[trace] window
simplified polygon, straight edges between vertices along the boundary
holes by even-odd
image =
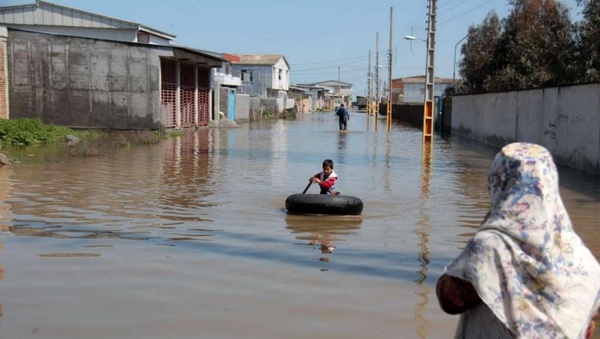
[[[282,80],[282,71],[283,70],[279,69],[279,76],[278,74],[279,80]]]
[[[248,70],[241,70],[241,80],[244,82],[252,82],[252,72]]]

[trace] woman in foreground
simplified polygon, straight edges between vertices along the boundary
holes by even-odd
[[[491,203],[490,210],[476,233],[459,256],[449,264],[438,281],[436,290],[439,303],[443,310],[450,314],[461,314],[455,338],[589,338],[595,329],[594,318],[599,307],[600,279],[600,265],[573,229],[571,222],[560,196],[557,170],[550,153],[543,146],[527,143],[514,143],[506,146],[497,154],[492,163],[488,180],[488,187]]]

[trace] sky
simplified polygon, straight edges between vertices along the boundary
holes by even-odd
[[[231,54],[283,54],[290,65],[291,84],[311,83],[329,80],[338,80],[353,84],[353,95],[366,95],[370,50],[372,71],[375,72],[378,32],[379,40],[380,89],[388,78],[388,53],[392,52],[392,79],[425,74],[426,42],[418,39],[427,39],[427,0],[198,0],[48,0],[53,3],[138,23],[176,36],[175,43],[198,49]],[[503,19],[509,12],[508,0],[437,0],[437,11],[434,73],[436,77],[452,78],[455,71],[458,78],[458,69],[454,67],[454,55],[460,61],[460,41],[467,33],[468,27],[480,24],[490,11],[494,11]],[[575,20],[580,12],[575,0],[562,0]],[[0,5],[14,5],[35,2],[32,0],[0,0]],[[391,38],[390,45],[390,11],[393,7]],[[419,38],[412,41],[404,39],[407,34]]]

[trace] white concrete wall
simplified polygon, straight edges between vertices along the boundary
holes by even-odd
[[[236,94],[235,103],[235,118],[236,122],[245,121],[250,120],[250,96],[246,94]]]
[[[600,174],[600,83],[521,91],[462,96],[454,96],[452,106],[452,133],[500,147],[508,143],[518,141],[537,143],[547,148],[553,155],[557,163],[585,171]]]

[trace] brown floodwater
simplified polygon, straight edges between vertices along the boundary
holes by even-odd
[[[489,165],[497,149],[457,138],[435,138],[431,162],[423,162],[420,130],[394,122],[391,133],[386,133],[384,118],[376,125],[363,114],[352,113],[348,131],[340,134],[334,114],[304,114],[296,120],[279,120],[248,123],[234,129],[202,129],[171,137],[157,145],[102,149],[96,157],[74,157],[64,150],[30,150],[19,152],[20,163],[0,168],[0,338],[144,338],[326,338],[451,338],[458,318],[441,312],[433,288],[445,265],[456,256],[484,216],[488,202],[486,180]],[[362,216],[306,216],[286,214],[284,201],[288,195],[302,192],[310,176],[320,171],[323,159],[333,158],[341,193],[361,197],[365,206]],[[579,234],[597,257],[600,252],[600,235],[596,230],[600,207],[600,179],[560,167],[562,195]],[[307,193],[318,193],[318,187],[311,187]]]

